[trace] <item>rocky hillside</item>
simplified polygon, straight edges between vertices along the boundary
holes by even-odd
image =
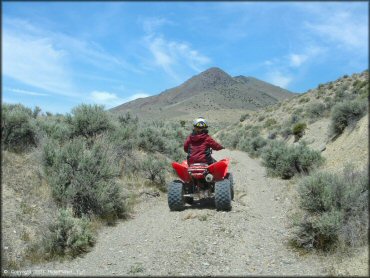
[[[318,177],[323,173],[334,176],[339,180],[345,169],[354,169],[359,172],[352,172],[349,179],[363,175],[367,176],[369,150],[368,146],[369,130],[368,109],[369,89],[369,71],[364,71],[350,76],[346,75],[334,81],[319,85],[318,87],[293,98],[254,112],[247,112],[240,118],[239,122],[219,131],[215,137],[221,141],[228,148],[241,150],[256,158],[271,171],[273,165],[266,163],[267,152],[273,149],[274,153],[270,152],[269,158],[280,157],[281,159],[275,170],[280,171],[286,164],[296,168],[295,164],[288,164],[293,160],[289,153],[293,150],[297,151],[300,146],[308,146],[307,150],[299,154],[303,161],[315,152],[322,156],[325,161],[318,167],[313,167],[310,171],[309,176],[311,181]],[[331,275],[363,275],[368,272],[368,246],[367,242],[356,248],[343,251],[339,250],[331,255],[335,261],[330,268]],[[303,214],[298,199],[306,197],[298,194],[298,187],[302,185],[304,175],[299,174],[294,177],[285,192],[294,206],[295,215]],[[355,225],[349,224],[342,220],[339,231],[348,230],[350,236],[359,234],[357,228],[364,224],[368,230],[368,223],[365,210],[365,217],[360,221],[361,216],[357,215]],[[306,211],[306,219],[311,219],[312,223],[318,219],[324,223],[323,214],[318,213],[313,216]],[[356,207],[367,206],[361,199],[356,197],[351,205],[351,210]],[[305,232],[310,233],[308,222],[303,221],[300,225],[307,228]],[[349,186],[346,190],[355,190],[353,185],[346,181]],[[285,156],[281,154],[279,147],[286,149]],[[342,238],[343,234],[338,233],[338,238]],[[298,158],[294,163],[300,163]],[[338,202],[344,204],[346,200]],[[329,230],[334,231],[334,226]],[[280,142],[284,145],[275,144]],[[328,183],[324,184],[329,188]]]
[[[358,121],[350,123],[340,136],[335,136],[331,130],[333,121],[332,116],[332,111],[334,106],[340,103],[347,103],[355,100],[361,103],[367,103],[369,86],[368,79],[368,70],[351,76],[346,75],[334,81],[324,84],[320,84],[317,88],[309,90],[305,93],[283,101],[276,104],[260,110],[251,112],[247,112],[239,119],[239,123],[229,126],[224,133],[235,135],[236,138],[240,138],[244,135],[250,135],[250,131],[254,130],[264,138],[277,139],[283,139],[289,144],[297,144],[298,142],[305,142],[310,148],[321,151],[326,160],[325,167],[332,170],[337,170],[342,167],[345,163],[350,162],[359,166],[366,166],[368,155],[368,117],[366,112]],[[292,130],[296,124],[301,124],[305,125],[303,132],[298,141]]]
[[[254,111],[282,100],[291,98],[295,94],[281,88],[255,78],[242,76],[232,77],[221,69],[213,67],[191,78],[182,84],[174,88],[166,90],[158,95],[139,99],[126,103],[110,110],[116,113],[124,113],[129,112],[134,115],[138,115],[140,119],[165,119],[169,117],[177,119],[182,119],[186,120],[197,115],[202,115],[206,117],[211,121],[220,121],[231,122],[237,120],[245,110],[249,110]]]

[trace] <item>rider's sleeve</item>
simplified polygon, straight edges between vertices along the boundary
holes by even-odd
[[[208,143],[211,148],[217,151],[223,149],[224,149],[224,147],[218,143],[211,137],[209,135],[208,139]]]
[[[187,154],[189,146],[190,142],[190,136],[188,137],[187,138],[184,144],[184,150]]]

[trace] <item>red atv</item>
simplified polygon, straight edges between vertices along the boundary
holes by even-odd
[[[231,201],[234,197],[233,180],[232,174],[228,172],[229,159],[223,159],[210,165],[202,163],[199,163],[188,165],[186,160],[181,163],[173,162],[172,165],[177,174],[181,180],[176,180],[170,183],[168,189],[168,204],[171,211],[179,211],[185,209],[185,203],[193,204],[195,196],[199,200],[210,197],[214,197],[216,210],[231,210]]]

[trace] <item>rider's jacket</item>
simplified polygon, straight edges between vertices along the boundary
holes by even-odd
[[[194,133],[188,136],[184,144],[184,151],[188,153],[187,159],[189,165],[195,163],[203,163],[212,164],[214,161],[211,155],[211,148],[215,150],[220,150],[224,147],[218,143],[209,135],[205,132],[198,134]]]

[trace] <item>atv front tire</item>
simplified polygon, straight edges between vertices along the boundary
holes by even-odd
[[[184,191],[184,186],[182,182],[177,180],[170,183],[168,189],[168,204],[171,211],[180,211],[184,209],[185,208]]]
[[[215,183],[215,205],[217,210],[222,210],[227,211],[231,210],[231,184],[229,180],[225,179],[223,180]]]

